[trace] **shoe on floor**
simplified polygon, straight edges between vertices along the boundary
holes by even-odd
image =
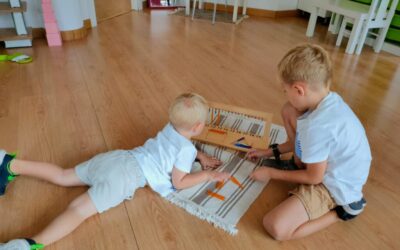
[[[27,240],[23,239],[14,239],[16,240],[12,240],[4,244],[1,244],[0,242],[0,250],[31,250],[31,247]]]
[[[9,166],[10,162],[15,158],[15,155],[9,154],[7,154],[4,150],[0,150],[0,163],[1,161],[0,168],[0,196],[4,194],[6,190],[7,185],[14,179],[17,175],[10,173]]]
[[[14,239],[16,240],[12,240],[6,243],[0,243],[0,250],[39,250],[44,248],[44,245],[42,244],[38,244],[34,241],[30,239]]]

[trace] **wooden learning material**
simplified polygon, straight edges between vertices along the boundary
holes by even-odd
[[[269,144],[269,134],[272,118],[272,114],[229,105],[211,102],[209,105],[209,114],[207,119],[205,128],[199,136],[193,138],[193,140],[225,147],[232,149],[246,152],[251,149],[255,148],[260,149],[267,149]]]
[[[170,194],[165,198],[178,206],[182,207],[188,212],[198,217],[211,223],[215,226],[223,229],[231,234],[236,234],[238,230],[236,226],[240,219],[246,212],[250,206],[257,198],[269,181],[260,182],[250,178],[250,174],[261,166],[261,160],[258,163],[250,161],[244,159],[241,152],[213,145],[197,142],[196,146],[200,151],[218,159],[224,163],[214,171],[227,172],[232,177],[227,180],[219,182],[211,181],[204,182],[189,188],[175,191]],[[268,132],[269,132],[271,143],[282,143],[286,141],[287,137],[283,127],[272,124]],[[192,173],[203,171],[199,162],[195,162],[192,167]]]

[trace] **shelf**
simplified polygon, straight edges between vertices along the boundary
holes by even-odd
[[[31,29],[28,29],[28,34],[24,35],[17,35],[16,30],[13,28],[3,28],[1,29],[0,30],[0,41],[7,41],[26,40],[31,40],[32,38],[32,34]]]
[[[10,4],[7,2],[1,2],[0,5],[0,14],[5,13],[21,12],[21,13],[26,11],[27,10],[27,6],[26,2],[21,2],[21,7],[10,7]]]

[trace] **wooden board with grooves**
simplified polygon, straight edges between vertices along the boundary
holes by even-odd
[[[269,132],[272,119],[272,114],[265,112],[257,111],[231,105],[211,102],[209,104],[209,113],[207,119],[205,128],[199,136],[193,138],[193,140],[225,147],[232,149],[246,152],[251,149],[264,149],[268,148],[269,142]]]

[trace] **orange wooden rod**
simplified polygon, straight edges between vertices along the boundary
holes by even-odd
[[[212,197],[216,198],[223,201],[225,200],[225,197],[223,196],[213,192],[209,190],[207,190],[207,194]]]
[[[208,129],[209,133],[210,132],[221,134],[226,134],[227,132],[223,130],[213,129]]]
[[[225,183],[223,181],[220,181],[216,182],[216,186],[215,184],[216,189],[221,189],[223,187]]]
[[[242,184],[233,176],[231,176],[230,179],[231,181],[242,189],[244,188]]]

